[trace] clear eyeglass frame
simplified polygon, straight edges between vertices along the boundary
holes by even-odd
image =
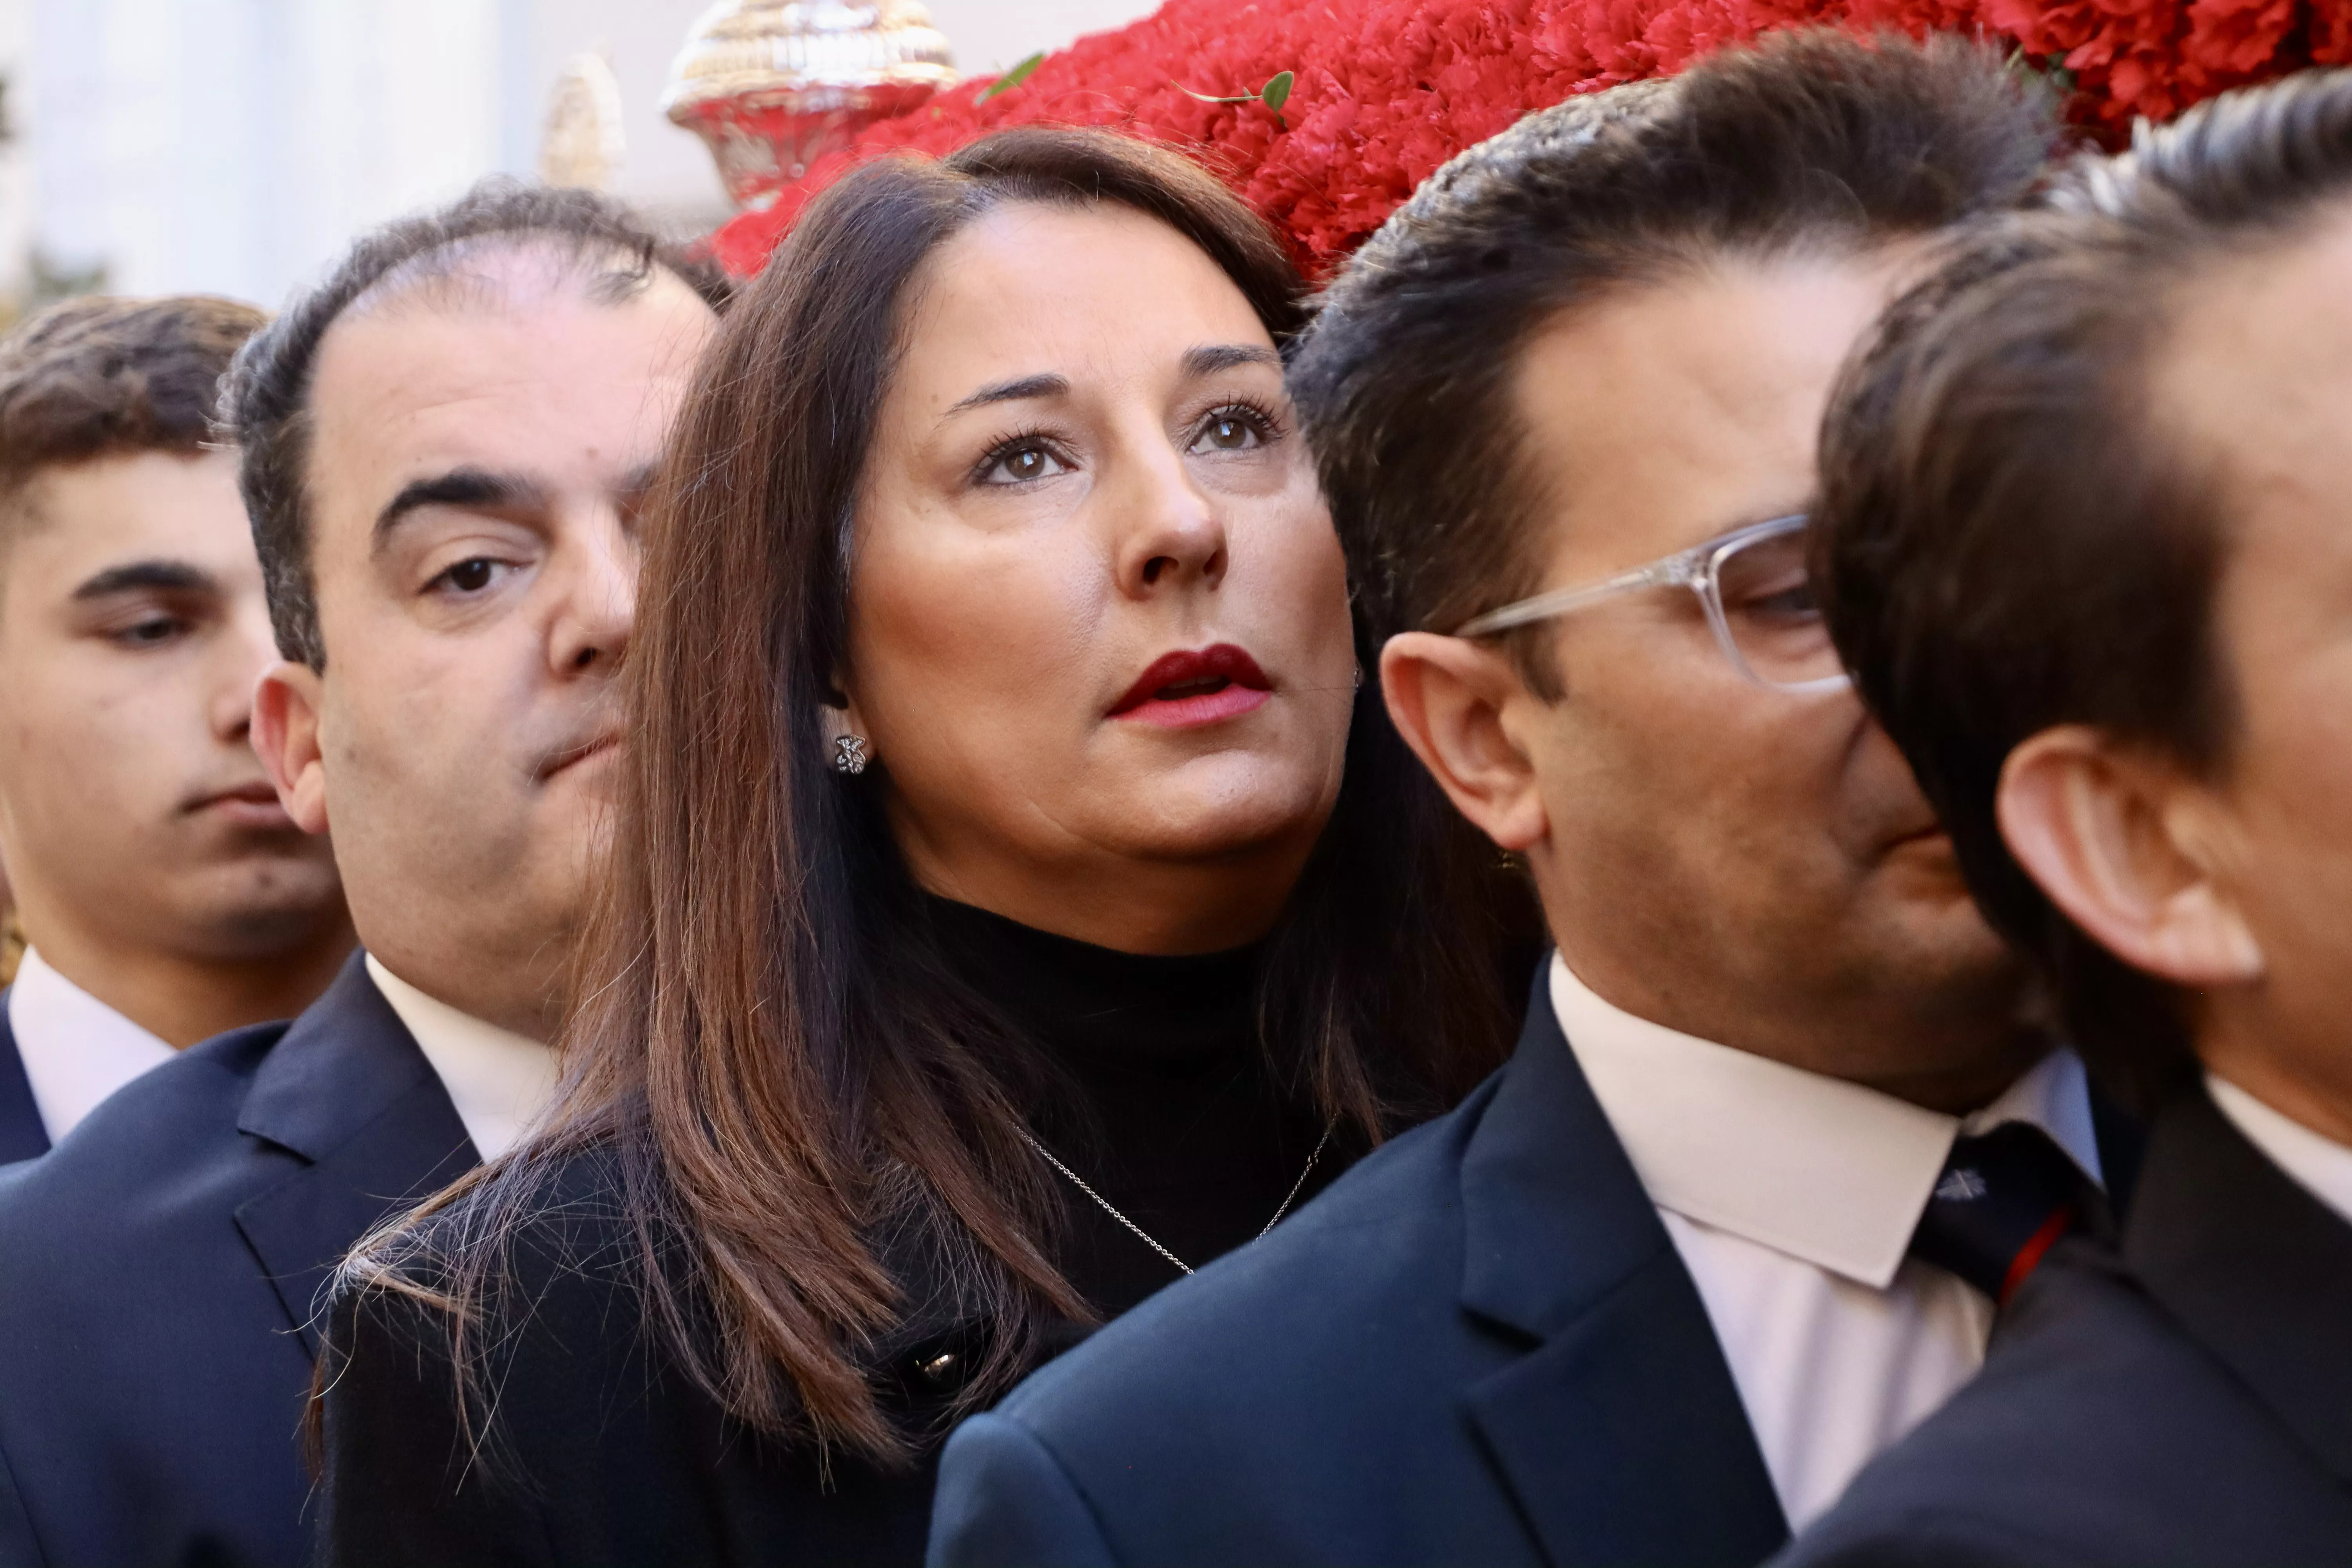
[[[1722,585],[1725,567],[1757,547],[1804,533],[1810,519],[1801,512],[1745,525],[1690,548],[1597,583],[1550,591],[1488,611],[1462,625],[1454,636],[1474,639],[1557,618],[1631,592],[1661,587],[1687,587],[1696,595],[1720,649],[1742,677],[1756,687],[1792,693],[1823,693],[1850,689],[1852,677],[1841,668],[1836,673],[1792,679],[1777,679],[1758,668],[1740,647],[1725,606]]]

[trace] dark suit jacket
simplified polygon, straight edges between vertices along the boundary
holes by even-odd
[[[2156,1122],[2118,1256],[2071,1246],[2052,1254],[2005,1315],[1984,1373],[1922,1427],[1865,1470],[1847,1496],[1781,1560],[1786,1565],[1958,1564],[2289,1565],[2352,1563],[2352,1226],[2276,1169],[2200,1093],[2171,1106]]]
[[[8,1019],[9,988],[0,988],[0,1165],[30,1159],[46,1152],[50,1146]]]
[[[1787,1530],[1769,1478],[1696,1287],[1564,1040],[1539,981],[1514,1059],[1453,1113],[1386,1145],[1268,1237],[1153,1298],[960,1428],[946,1451],[934,1513],[929,1561],[938,1565],[1444,1563],[1755,1564],[1782,1544]]]
[[[388,1212],[446,1184],[475,1163],[475,1152],[437,1078],[355,957],[324,995],[297,1021],[240,1030],[195,1047],[113,1094],[49,1154],[0,1176],[0,1565],[58,1564],[79,1568],[169,1563],[296,1564],[308,1560],[307,1480],[297,1438],[314,1355],[313,1298],[338,1256]]]

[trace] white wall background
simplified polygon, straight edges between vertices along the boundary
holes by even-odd
[[[549,93],[563,63],[581,49],[602,48],[623,89],[627,151],[617,191],[680,232],[707,229],[729,210],[699,141],[667,123],[656,106],[677,47],[708,0],[0,0],[0,60],[15,140],[0,152],[0,290],[20,291],[37,253],[55,270],[103,267],[109,289],[136,293],[205,290],[275,304],[325,268],[357,231],[397,214],[451,197],[486,173],[531,174]],[[960,68],[979,74],[1147,13],[1152,0],[931,0],[932,18],[955,46]]]
[[[1036,50],[1058,47],[1085,34],[1117,26],[1156,10],[1160,0],[924,0],[934,23],[955,46],[959,68],[969,75],[997,74]]]

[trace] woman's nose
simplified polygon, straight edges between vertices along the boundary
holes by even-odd
[[[1114,515],[1121,520],[1122,534],[1118,544],[1118,578],[1123,591],[1139,596],[1197,585],[1213,587],[1221,581],[1228,563],[1228,542],[1223,516],[1193,481],[1180,457],[1164,451],[1130,466],[1131,480],[1115,499]]]

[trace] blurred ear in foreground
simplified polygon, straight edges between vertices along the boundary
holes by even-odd
[[[2207,789],[2145,748],[2122,747],[2094,727],[2066,724],[2032,736],[2011,752],[2001,774],[1997,806],[2000,828],[2011,851],[2062,912],[2104,946],[2134,966],[2188,988],[2246,984],[2261,976],[2264,960],[2258,942],[2214,874],[2228,851],[2225,821],[2212,809]]]

